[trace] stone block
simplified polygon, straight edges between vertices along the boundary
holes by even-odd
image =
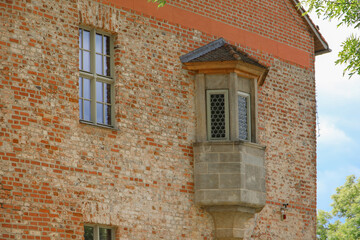
[[[211,173],[240,173],[240,163],[209,163],[208,166],[208,172]]]
[[[228,189],[241,188],[241,174],[220,174],[219,177],[220,181],[219,184],[219,188],[222,189]]]
[[[195,163],[194,170],[195,174],[201,174],[208,173],[208,164],[204,162],[198,162],[200,163]]]
[[[196,174],[195,177],[195,188],[198,189],[218,189],[219,185],[219,178],[218,174]]]
[[[219,162],[240,162],[242,159],[241,153],[233,152],[231,153],[219,153]]]
[[[204,200],[205,205],[234,205],[239,204],[240,200],[241,200],[240,195],[240,190],[205,190],[204,193]]]
[[[195,160],[195,161],[200,162],[218,162],[219,160],[219,154],[217,153],[200,153]]]
[[[264,180],[264,168],[259,167],[257,166],[249,165],[245,165],[245,179],[246,185],[245,183],[245,188],[250,190],[261,191],[262,189],[262,185],[261,181]]]
[[[217,143],[212,145],[211,146],[211,152],[224,152],[229,153],[234,151],[234,147],[233,144],[223,144]]]

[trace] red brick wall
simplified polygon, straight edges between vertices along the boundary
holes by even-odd
[[[206,212],[194,205],[192,144],[195,132],[194,81],[192,73],[182,69],[179,56],[222,36],[223,28],[209,29],[204,25],[192,29],[181,16],[173,17],[163,13],[178,10],[195,20],[213,18],[222,26],[229,26],[236,36],[252,31],[252,39],[235,41],[228,32],[223,32],[227,39],[270,67],[269,75],[259,91],[259,143],[266,145],[267,189],[267,205],[257,217],[249,222],[248,238],[252,235],[257,239],[315,239],[316,181],[315,94],[313,40],[289,1],[223,1],[215,7],[215,1],[170,1],[168,6],[160,10],[143,0],[119,1],[110,5],[91,1],[14,1],[0,1],[0,133],[0,239],[82,239],[83,223],[103,224],[116,227],[117,239],[213,239],[213,221]],[[116,129],[112,130],[79,123],[78,112],[78,25],[90,26],[111,33],[115,39],[115,95]],[[280,221],[280,203],[290,203],[287,221]],[[259,50],[252,45],[255,40],[268,45],[259,44]],[[295,51],[301,58],[291,56]]]

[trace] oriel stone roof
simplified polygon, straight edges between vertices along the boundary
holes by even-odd
[[[261,64],[256,60],[250,57],[245,53],[240,50],[235,46],[228,43],[222,38],[219,39],[192,51],[180,57],[181,63],[198,62],[206,62],[229,61],[241,61],[263,68],[268,68]]]

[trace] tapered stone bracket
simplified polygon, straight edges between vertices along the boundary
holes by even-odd
[[[252,208],[246,208],[235,206],[216,206],[212,207],[205,208],[210,213],[213,218],[215,226],[216,232],[216,240],[236,240],[243,239],[246,230],[245,226],[247,221],[253,217],[256,212],[256,210]]]
[[[244,235],[246,222],[251,218],[265,206],[266,193],[265,188],[265,176],[264,157],[265,147],[252,143],[240,141],[228,141],[224,142],[206,142],[194,144],[195,162],[195,200],[196,204],[206,209],[213,217],[216,230],[216,236],[218,240],[238,240],[243,239]]]

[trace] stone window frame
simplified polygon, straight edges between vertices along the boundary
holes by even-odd
[[[196,91],[195,95],[196,105],[196,117],[197,121],[196,136],[196,142],[204,142],[239,141],[255,143],[257,142],[257,137],[256,133],[257,127],[257,82],[254,78],[250,78],[239,75],[237,73],[231,72],[221,73],[217,72],[215,73],[200,73],[196,74],[195,87]],[[209,138],[208,110],[207,107],[207,91],[212,90],[223,90],[228,89],[229,129],[229,133],[227,138],[221,139],[213,139]],[[239,93],[244,94],[249,97],[248,106],[249,106],[248,119],[248,140],[239,139],[237,98]],[[228,80],[220,86],[219,83],[215,83],[208,86],[207,78],[211,78],[210,82],[216,82],[214,79],[222,76],[228,78]]]
[[[104,31],[89,27],[85,26],[79,26],[79,95],[79,122],[82,123],[108,128],[114,128],[115,118],[114,102],[115,96],[114,86],[115,82],[114,71],[114,37],[110,34]],[[109,41],[110,55],[103,52],[100,55],[104,57],[108,56],[110,58],[110,62],[109,66],[110,70],[109,75],[104,75],[96,73],[96,35],[101,35],[103,39],[105,36],[109,37]],[[103,92],[102,94],[104,97],[105,88],[105,84],[108,84],[110,87],[110,100],[109,104],[105,99],[98,101],[97,96],[97,83],[102,83]],[[82,38],[84,30],[90,32],[90,46],[89,50],[85,50],[80,44],[80,31]],[[82,81],[81,79],[90,79],[90,98],[85,98],[83,93],[80,92],[80,90],[84,91],[81,85]],[[86,51],[90,53],[90,71],[83,70],[82,68],[84,61],[82,51]],[[84,100],[90,101],[90,119],[85,119],[84,112]],[[97,104],[103,105],[103,113],[100,115],[104,118],[102,122],[98,122],[97,117]],[[110,107],[110,124],[106,124],[105,118],[106,116],[105,109],[105,105]],[[103,67],[102,68],[104,74],[104,62],[102,62]],[[102,42],[102,47],[104,50],[104,45]]]
[[[93,239],[89,239],[92,240],[103,240],[101,239],[100,238],[100,228],[103,229],[110,229],[111,231],[111,240],[115,240],[115,228],[113,227],[108,226],[104,225],[94,224],[84,224],[84,240],[90,240],[85,238],[85,229],[86,227],[90,227],[94,228],[93,234],[94,233]]]

